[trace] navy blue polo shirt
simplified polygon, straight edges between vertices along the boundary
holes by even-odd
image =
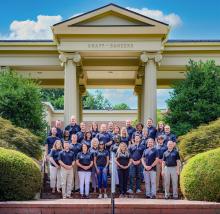
[[[82,143],[83,139],[84,141],[85,132],[80,131],[78,132],[77,133],[77,141],[78,143]]]
[[[101,150],[103,151],[99,150],[98,150],[95,155],[96,155],[96,165],[98,166],[105,167],[107,163],[107,157],[109,157],[109,152],[106,150]]]
[[[88,149],[91,147],[91,140],[85,140],[85,139],[80,143],[85,144],[86,144]]]
[[[129,140],[133,139],[132,138],[133,133],[137,130],[133,127],[131,126],[127,127],[126,127],[128,135],[129,135]]]
[[[114,152],[116,154],[119,147],[119,143],[115,143],[115,144],[111,146],[110,151]]]
[[[177,166],[177,160],[180,160],[179,152],[175,149],[174,149],[171,151],[168,150],[164,152],[163,157],[163,161],[164,161],[166,166],[171,167]]]
[[[101,132],[97,134],[96,137],[99,141],[99,142],[101,141],[105,142],[103,143],[105,144],[112,140],[112,138],[111,134],[110,134],[107,132]],[[109,146],[105,148],[109,149],[107,150],[109,150],[111,146]]]
[[[158,156],[160,160],[163,159],[163,155],[166,150],[167,150],[167,147],[164,143],[162,146],[158,145],[157,144],[156,148],[158,152]]]
[[[57,131],[56,136],[61,139],[63,138],[63,130],[59,128],[56,128]],[[52,134],[50,129],[50,131],[48,135],[49,136],[53,135]]]
[[[121,137],[121,143],[125,143],[128,147],[129,144],[129,140],[130,141],[129,137]]]
[[[93,160],[95,156],[97,151],[98,151],[98,148],[95,149],[94,147],[90,147],[89,150],[89,152],[92,154]]]
[[[50,157],[52,157],[54,161],[55,161],[57,165],[60,165],[58,161],[59,159],[59,153],[63,150],[58,150],[52,149],[50,153]],[[51,166],[55,167],[55,165],[54,164],[50,162]]]
[[[132,139],[136,138],[135,137],[135,135],[139,135],[142,140],[143,134],[142,136],[142,131],[135,131],[132,136]]]
[[[56,140],[62,140],[60,138],[51,136],[49,136],[46,138],[45,145],[47,144],[48,146],[48,154],[50,154],[52,148]]]
[[[70,166],[71,164],[72,166],[72,162],[75,161],[75,156],[73,152],[69,150],[68,151],[62,150],[59,154],[58,160],[60,160],[65,164]]]
[[[147,142],[148,138],[142,138],[141,143],[140,144],[145,147],[146,150],[147,148]]]
[[[80,152],[77,154],[76,160],[77,159],[81,165],[85,166],[89,166],[93,160],[93,157],[91,153],[89,152],[86,153]],[[78,166],[78,171],[91,171],[92,167],[87,170],[85,170],[82,168]]]
[[[164,143],[166,146],[169,140],[170,142],[170,140],[174,142],[176,142],[176,135],[175,135],[171,133],[167,134],[165,132],[164,137]]]
[[[153,126],[149,127],[146,127],[146,128],[148,131],[148,138],[150,138],[155,139],[157,131],[157,129]]]
[[[143,153],[143,156],[142,156],[146,165],[149,166],[151,166],[158,157],[158,153],[156,148],[148,149],[150,148],[146,149]],[[156,166],[155,166],[150,169],[156,171]]]
[[[156,137],[156,138],[160,136],[164,136],[165,134],[165,133],[162,129],[162,131],[157,130]]]
[[[80,151],[81,153],[82,147],[83,146],[79,143],[76,143],[74,144],[70,142],[70,149],[75,155],[76,156]]]
[[[100,131],[96,131],[92,130],[91,132],[92,134],[92,138],[95,138],[96,136],[99,132]]]
[[[134,144],[130,145],[128,149],[129,149],[131,159],[133,159],[135,161],[140,160],[142,158],[143,152],[145,149],[145,147],[144,146],[140,144],[136,145],[137,144]]]
[[[66,129],[64,130],[68,130],[70,135],[70,140],[73,133],[74,134],[75,134],[81,130],[79,125],[77,124],[74,125],[70,124],[64,128]]]
[[[125,153],[121,152],[116,154],[116,158],[119,164],[123,166],[128,166],[130,159],[130,154],[129,153]],[[120,168],[119,165],[118,168]]]

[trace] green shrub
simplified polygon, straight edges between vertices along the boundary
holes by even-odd
[[[216,201],[220,202],[220,148],[199,154],[190,159],[184,167],[181,173],[180,178],[180,184],[181,190],[186,199],[193,200]]]
[[[186,160],[195,155],[199,153],[213,149],[220,147],[220,118],[217,120],[212,122],[207,125],[202,125],[197,128],[192,130],[188,133],[184,135],[179,138],[180,142],[178,146],[179,146],[180,153],[182,160]]]
[[[0,200],[28,200],[33,199],[37,192],[39,192],[42,182],[41,173],[39,168],[37,164],[30,158],[24,154],[20,152],[8,149],[0,148]]]
[[[24,153],[29,156],[39,160],[42,156],[42,151],[41,146],[39,141],[40,141],[39,137],[36,136],[32,134],[29,130],[17,127],[14,126],[10,121],[3,119],[0,116],[0,147],[8,148],[20,151]]]

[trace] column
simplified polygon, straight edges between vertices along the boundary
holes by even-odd
[[[138,101],[138,122],[143,122],[141,121],[142,115],[142,86],[140,85],[136,85],[134,89],[135,93],[136,97],[137,95]]]
[[[78,96],[79,98],[79,91],[77,73],[77,65],[80,61],[81,60],[81,56],[77,53],[71,53],[73,54],[65,53],[61,53],[59,57],[62,63],[65,67],[64,72],[65,72],[64,77],[64,123],[66,126],[69,122],[71,116],[74,115],[76,118],[78,122],[79,120],[79,106],[78,108],[79,101]]]
[[[79,88],[79,122],[82,122],[83,120],[83,102],[82,98],[86,91],[86,87],[84,85],[80,85]]]
[[[159,63],[160,62],[162,58],[161,54],[151,54],[143,53],[140,58],[141,58],[142,63],[143,61],[145,67],[144,72],[143,91],[143,104],[144,104],[143,108],[144,108],[143,113],[144,123],[149,117],[153,119],[154,123],[156,123],[157,107],[157,63]]]

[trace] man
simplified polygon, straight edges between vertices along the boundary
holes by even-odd
[[[129,149],[131,161],[130,171],[129,174],[130,186],[128,191],[126,192],[131,193],[133,193],[133,185],[135,178],[136,180],[136,193],[140,193],[141,192],[140,188],[141,180],[141,175],[142,167],[141,160],[143,152],[145,148],[144,146],[140,144],[141,139],[140,135],[136,134],[134,138],[134,143],[130,145],[128,149]]]
[[[61,128],[61,121],[60,120],[56,120],[55,125],[55,127],[57,131],[56,136],[61,139],[63,138],[63,130]],[[50,137],[52,134],[50,130],[49,135]]]
[[[130,142],[133,134],[136,130],[133,126],[132,128],[131,121],[132,120],[126,120],[126,126],[127,132],[129,136],[129,140]]]
[[[165,151],[163,155],[162,170],[162,175],[164,176],[165,186],[165,199],[169,199],[170,195],[170,177],[172,182],[173,195],[173,199],[178,199],[178,177],[180,173],[180,159],[178,151],[175,148],[174,150],[175,145],[173,141],[168,141],[167,146],[168,148],[166,152]]]
[[[70,198],[71,198],[72,185],[73,175],[73,167],[75,164],[75,156],[73,152],[69,150],[69,143],[68,141],[64,141],[64,150],[59,153],[59,157],[58,159],[61,166],[61,177],[62,189],[62,193],[63,199]]]
[[[108,128],[107,132],[113,137],[114,131],[114,126],[113,122],[110,121],[108,124]]]
[[[76,133],[77,135],[77,142],[79,143],[83,143],[81,142],[85,139],[84,138],[86,131],[86,126],[84,122],[81,122],[80,125],[80,131]]]
[[[70,124],[65,127],[66,128],[64,129],[69,131],[69,136],[71,140],[72,133],[73,134],[75,134],[80,131],[80,127],[77,123],[76,117],[75,116],[71,116],[70,120]]]
[[[177,138],[176,140],[176,135],[172,134],[171,131],[170,126],[169,125],[165,125],[164,130],[165,133],[164,134],[165,139],[164,140],[164,144],[167,145],[167,142],[170,141],[174,142],[175,147],[176,146],[176,142]]]
[[[147,120],[146,127],[147,131],[148,129],[148,138],[151,138],[155,140],[156,135],[157,131],[155,127],[153,126],[153,122],[152,118],[148,118]]]
[[[156,149],[155,147],[154,149],[154,139],[150,138],[147,141],[147,146],[148,148],[144,150],[142,158],[142,163],[144,167],[144,176],[146,192],[146,198],[156,199],[156,166],[158,162],[158,153]]]
[[[79,152],[81,152],[82,148],[82,145],[81,144],[77,142],[77,136],[76,134],[72,134],[70,143],[70,147],[69,149],[74,153],[75,157],[76,157]],[[76,163],[73,167],[73,182],[72,180],[73,187],[73,191],[77,192],[78,190],[79,192],[79,179],[77,170],[77,166]]]

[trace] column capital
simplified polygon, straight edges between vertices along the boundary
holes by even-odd
[[[79,85],[79,91],[82,96],[85,95],[86,91],[86,89],[85,85]]]
[[[140,85],[135,85],[134,89],[134,93],[137,95],[141,94],[142,92],[142,86]]]
[[[151,53],[143,52],[140,56],[140,58],[141,62],[145,64],[152,60],[153,62],[154,60],[154,62],[159,64],[162,59],[162,55],[159,53]]]
[[[61,62],[62,67],[68,60],[72,60],[72,62],[76,63],[74,64],[79,64],[81,61],[81,55],[77,52],[73,53],[69,53],[61,52],[59,56],[59,59]]]

